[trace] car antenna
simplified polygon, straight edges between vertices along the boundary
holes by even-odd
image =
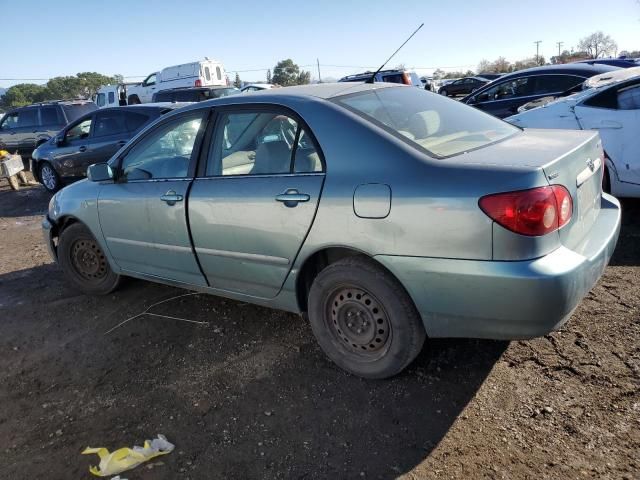
[[[422,23],[405,41],[373,74],[365,83],[374,83],[375,78],[376,76],[385,66],[400,50],[424,25],[424,23]]]

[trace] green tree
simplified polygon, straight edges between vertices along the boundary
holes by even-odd
[[[266,78],[266,82],[270,84],[271,82],[272,84],[272,76],[271,71],[269,68],[267,71]]]
[[[433,78],[437,80],[439,79],[443,79],[447,73],[442,70],[443,69],[437,68],[433,73]]]
[[[235,77],[234,86],[237,88],[241,88],[242,84],[240,77],[238,72],[236,72]]]
[[[601,31],[597,31],[581,39],[577,45],[577,49],[587,52],[590,58],[595,59],[608,56],[612,56],[616,54],[618,47],[617,43],[608,35],[606,35]]]
[[[281,86],[287,86],[305,84],[310,83],[310,72],[301,71],[298,65],[294,63],[291,59],[286,59],[279,62],[273,69],[272,82]]]
[[[24,83],[26,84],[18,84],[11,87],[7,90],[0,100],[0,105],[5,108],[9,108],[26,105],[36,102],[46,100],[46,88],[42,85]]]

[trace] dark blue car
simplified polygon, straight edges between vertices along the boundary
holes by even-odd
[[[515,114],[521,105],[543,97],[552,96],[558,96],[582,83],[586,79],[595,75],[618,69],[616,67],[598,64],[590,64],[575,63],[571,64],[542,66],[522,70],[505,75],[494,81],[487,84],[461,100],[463,102],[498,117],[503,118]]]

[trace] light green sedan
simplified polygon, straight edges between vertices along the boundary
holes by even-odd
[[[47,244],[70,281],[81,291],[98,295],[112,292],[125,275],[303,314],[325,352],[339,366],[364,378],[386,378],[403,370],[421,351],[426,337],[532,338],[560,327],[604,271],[615,246],[620,226],[620,206],[616,199],[601,192],[603,153],[597,132],[521,130],[473,108],[420,89],[396,85],[340,83],[278,89],[195,104],[172,112],[144,129],[105,164],[91,165],[87,179],[62,189],[52,199],[43,226]]]

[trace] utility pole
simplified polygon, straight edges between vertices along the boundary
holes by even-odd
[[[561,55],[561,48],[564,43],[565,42],[558,41],[560,42],[556,42],[556,43],[558,47],[558,57],[562,56]]]
[[[317,61],[318,77],[318,83],[322,83],[320,69],[319,59],[317,57]]]
[[[534,41],[534,42],[536,45],[536,64],[540,63],[539,62],[539,44],[543,41]]]

